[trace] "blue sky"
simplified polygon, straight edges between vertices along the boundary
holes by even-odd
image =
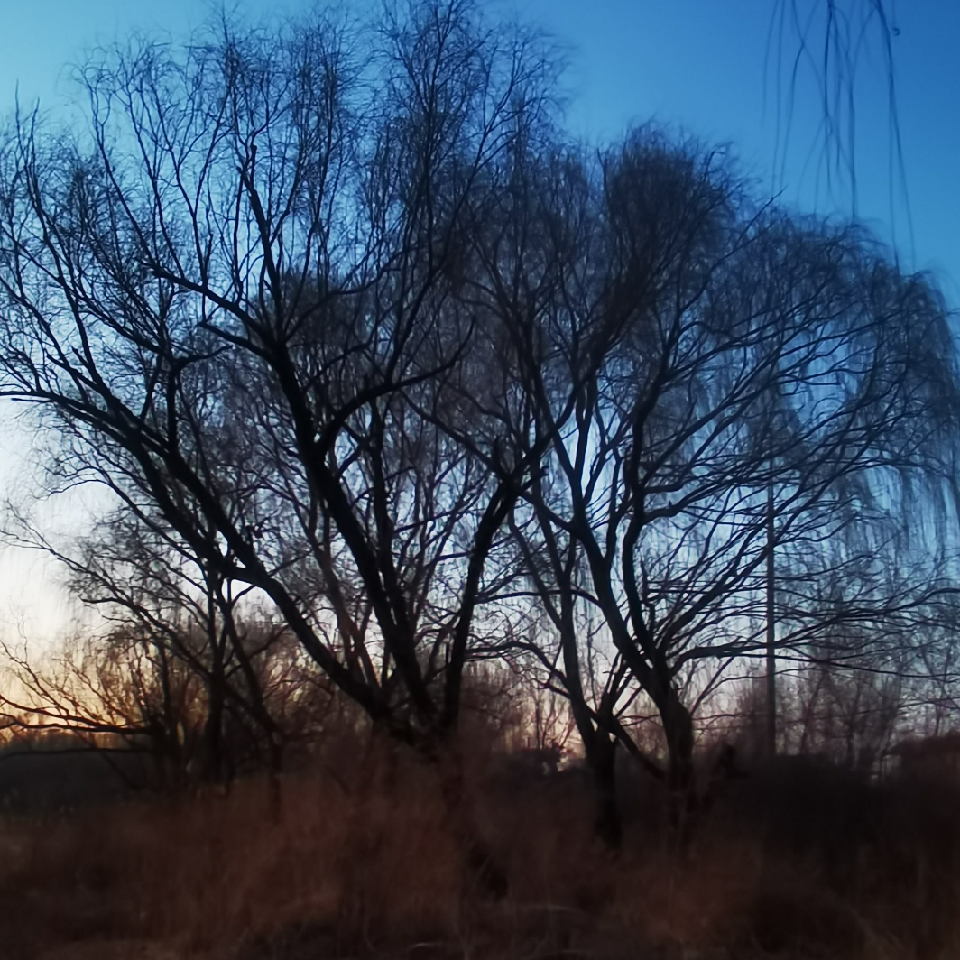
[[[678,126],[704,140],[731,144],[761,189],[780,189],[785,203],[826,214],[845,215],[851,211],[849,194],[830,198],[816,166],[823,154],[817,149],[816,128],[821,116],[813,74],[801,73],[793,134],[789,142],[782,178],[776,176],[777,128],[775,62],[764,63],[775,0],[482,0],[496,12],[513,13],[549,28],[569,52],[570,123],[580,135],[596,140],[619,135],[629,124],[653,119]],[[952,306],[960,307],[960,27],[960,2],[953,0],[901,0],[895,11],[897,87],[912,235],[908,228],[903,192],[891,176],[889,126],[884,71],[864,60],[856,93],[859,213],[883,239],[896,242],[906,265],[934,272]],[[17,91],[22,105],[36,102],[55,113],[72,93],[68,66],[83,61],[85,51],[97,44],[122,40],[133,32],[183,34],[198,26],[213,8],[200,0],[0,0],[0,115],[12,112]],[[0,551],[0,623],[19,626],[32,636],[50,632],[63,623],[64,608],[53,602],[48,567],[10,548]],[[19,464],[29,468],[34,457],[8,421],[0,423],[0,481],[8,494]],[[303,6],[296,0],[234,0],[239,15],[261,18]],[[823,0],[796,0],[805,8]]]
[[[765,57],[775,0],[485,0],[492,13],[503,11],[546,26],[569,51],[570,120],[579,133],[592,138],[613,137],[631,123],[653,119],[678,126],[707,140],[732,144],[747,169],[767,189],[782,188],[784,201],[809,210],[850,213],[850,196],[829,197],[816,167],[824,154],[817,148],[816,127],[821,118],[812,72],[802,74],[783,178],[774,180],[777,133],[775,59]],[[958,0],[887,0],[900,33],[894,42],[903,148],[912,231],[908,225],[904,194],[890,168],[890,138],[884,72],[864,59],[857,89],[858,213],[886,240],[895,240],[907,264],[935,272],[952,304],[960,306],[960,22]],[[133,32],[179,34],[199,25],[213,7],[201,0],[0,0],[4,20],[0,40],[0,114],[12,108],[16,89],[25,104],[38,99],[53,110],[71,92],[67,64],[80,62],[90,46],[123,38]],[[304,6],[296,0],[236,0],[232,5],[241,16],[268,17]],[[798,0],[799,7],[809,9],[824,0]]]

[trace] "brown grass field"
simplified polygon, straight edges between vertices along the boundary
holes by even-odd
[[[783,761],[730,784],[701,820],[690,848],[680,852],[671,840],[658,787],[635,776],[622,786],[627,841],[617,857],[600,848],[591,835],[589,786],[578,776],[502,776],[494,763],[474,764],[466,778],[470,816],[509,880],[509,893],[497,901],[485,896],[462,865],[433,771],[421,763],[369,749],[334,777],[319,772],[285,780],[278,814],[263,783],[239,783],[227,795],[207,794],[187,800],[111,802],[51,817],[7,816],[0,824],[0,956],[4,960],[220,960],[304,960],[357,957],[421,960],[583,960],[778,957],[895,960],[960,957],[960,790],[946,782],[863,782],[814,762]]]

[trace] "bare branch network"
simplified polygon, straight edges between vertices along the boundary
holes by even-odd
[[[750,192],[727,154],[646,126],[594,151],[566,134],[557,89],[559,62],[544,39],[520,27],[489,23],[472,4],[417,2],[371,26],[308,17],[265,32],[224,22],[182,47],[145,43],[102,54],[82,72],[89,125],[81,130],[22,113],[7,127],[0,152],[0,389],[59,439],[48,467],[52,487],[93,481],[110,491],[114,510],[84,543],[59,553],[78,595],[103,609],[112,631],[50,678],[17,656],[23,698],[8,713],[155,739],[173,768],[193,755],[209,777],[223,777],[229,737],[279,771],[282,749],[332,710],[348,710],[439,763],[453,754],[476,661],[505,662],[566,703],[597,785],[599,832],[618,842],[613,760],[619,744],[683,795],[691,785],[696,714],[735,666],[764,655],[857,668],[856,677],[944,675],[956,589],[951,555],[958,388],[955,349],[942,296],[926,277],[908,274],[860,227],[797,216]],[[660,720],[665,754],[655,757],[632,719],[649,712]],[[187,739],[183,719],[200,711],[203,733]]]

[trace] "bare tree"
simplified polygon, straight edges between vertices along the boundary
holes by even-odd
[[[331,21],[291,23],[274,35],[223,28],[180,52],[150,44],[106,56],[85,70],[92,124],[88,136],[46,132],[36,117],[20,117],[4,147],[2,185],[3,394],[33,404],[81,458],[57,464],[70,482],[103,481],[149,529],[162,521],[216,577],[249,586],[267,597],[321,671],[391,734],[431,750],[457,722],[460,680],[485,583],[485,564],[527,465],[499,477],[452,445],[421,411],[441,406],[446,385],[463,376],[460,360],[471,334],[471,317],[452,301],[469,220],[492,199],[484,171],[546,103],[543,81],[551,69],[531,37],[486,26],[467,3],[418,3],[358,38]]]
[[[453,757],[446,794],[459,807],[455,737],[469,658],[519,651],[535,659],[548,691],[566,696],[597,785],[597,830],[612,845],[620,840],[614,776],[618,744],[668,783],[679,824],[692,789],[695,710],[735,660],[833,645],[831,657],[848,656],[849,624],[907,623],[944,585],[888,573],[876,548],[914,492],[905,479],[924,473],[955,417],[953,343],[942,302],[925,278],[905,275],[862,231],[799,218],[750,196],[724,155],[644,129],[595,156],[566,143],[555,125],[553,61],[540,41],[517,27],[490,26],[466,0],[424,0],[357,33],[329,20],[291,22],[275,33],[238,30],[226,22],[182,50],[148,44],[100,57],[82,75],[90,102],[88,131],[53,131],[36,116],[17,117],[0,154],[0,395],[30,404],[61,444],[49,468],[54,485],[96,482],[108,488],[136,532],[192,564],[197,617],[208,628],[177,642],[180,659],[206,687],[213,717],[236,701],[253,718],[266,695],[235,617],[239,593],[266,605],[324,677],[377,726],[434,760]],[[661,720],[667,752],[663,767],[643,752],[630,726],[653,711]],[[85,563],[86,590],[123,606],[113,567]],[[173,650],[163,615],[146,649]],[[210,719],[206,741],[210,758],[223,724]],[[772,631],[770,570],[776,579],[777,625]],[[548,627],[517,641],[524,624]],[[135,551],[113,559],[138,569]]]
[[[175,790],[204,782],[227,783],[240,773],[264,770],[277,788],[286,746],[318,733],[335,693],[315,671],[285,625],[264,619],[254,605],[244,603],[244,592],[154,535],[135,519],[118,512],[95,526],[75,556],[62,553],[43,541],[38,530],[31,538],[67,567],[71,592],[100,613],[99,622],[85,629],[58,655],[41,660],[6,648],[18,695],[6,690],[1,702],[21,727],[52,726],[95,737],[106,734],[125,743],[131,751],[148,753],[155,761],[155,784]]]
[[[766,569],[770,551],[806,550],[817,572],[783,569],[777,576],[794,589],[850,570],[870,551],[844,545],[848,530],[869,527],[864,502],[894,496],[884,480],[930,466],[954,407],[953,347],[942,302],[922,277],[903,276],[861,232],[793,218],[772,206],[753,204],[718,155],[642,131],[595,163],[571,153],[547,165],[532,157],[509,168],[517,183],[503,227],[486,235],[482,254],[486,273],[476,282],[476,302],[502,323],[515,405],[501,410],[503,429],[521,450],[549,441],[542,471],[523,492],[513,525],[530,578],[560,641],[558,651],[542,658],[569,694],[589,754],[593,737],[603,745],[593,765],[607,813],[597,816],[603,835],[616,843],[611,797],[613,741],[631,742],[622,720],[639,693],[651,700],[661,718],[668,748],[667,780],[681,814],[691,789],[695,702],[733,659],[762,655],[770,643],[765,630]],[[872,569],[825,616],[797,603],[775,638],[777,649],[801,650],[826,624],[898,616],[921,605],[912,590],[888,593],[889,580]],[[592,662],[590,623],[601,622],[607,669],[587,681],[585,664]]]

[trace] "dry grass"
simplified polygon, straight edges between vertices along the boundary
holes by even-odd
[[[616,859],[597,847],[589,834],[589,796],[578,782],[529,782],[523,790],[474,775],[470,792],[473,820],[509,876],[511,893],[498,903],[480,896],[461,864],[432,772],[417,763],[384,762],[381,756],[353,771],[343,782],[305,777],[285,783],[282,816],[273,819],[264,785],[241,784],[227,797],[208,796],[181,803],[130,803],[45,821],[9,820],[0,826],[0,958],[15,960],[167,960],[190,957],[230,960],[302,960],[337,957],[474,958],[701,958],[800,957],[946,960],[960,955],[960,792],[946,785],[908,784],[869,789],[819,768],[772,771],[734,785],[703,823],[693,848],[681,854],[672,848],[652,800],[627,791],[626,808],[645,812],[629,824],[627,847]]]

